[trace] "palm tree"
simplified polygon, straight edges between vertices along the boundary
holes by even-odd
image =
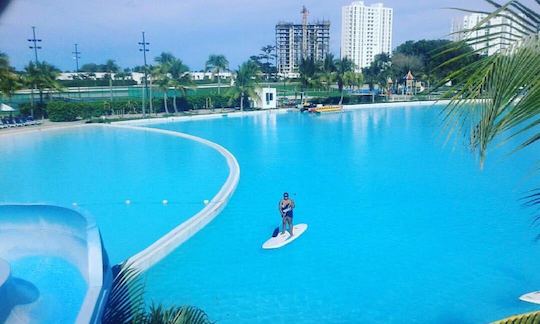
[[[312,58],[308,58],[306,59],[302,59],[299,65],[299,69],[298,70],[300,75],[301,97],[301,102],[303,105],[304,93],[307,88],[317,86],[319,85],[321,80],[319,77],[321,69],[321,64],[317,61]]]
[[[374,90],[376,85],[380,88],[385,86],[389,77],[391,77],[392,73],[392,62],[389,54],[386,53],[376,54],[373,61],[369,67],[362,68],[362,73],[366,81],[369,85],[370,90]]]
[[[469,135],[471,149],[477,152],[482,166],[486,158],[488,148],[494,140],[504,134],[510,134],[511,137],[523,134],[530,136],[515,149],[522,149],[540,140],[538,116],[540,112],[540,15],[537,8],[532,9],[515,0],[510,1],[503,5],[486,0],[495,10],[471,29],[464,31],[466,35],[476,31],[486,31],[483,36],[472,37],[467,40],[470,45],[495,43],[494,38],[501,37],[507,43],[505,48],[490,56],[485,56],[449,74],[443,82],[454,81],[453,92],[448,93],[452,100],[445,110],[445,125],[450,133],[459,132]],[[471,52],[466,52],[444,63],[443,67],[456,61],[469,59],[489,49],[492,45],[488,45]],[[493,17],[504,17],[512,22],[512,28],[500,28],[502,24],[487,24]],[[461,43],[442,51],[441,55],[451,52],[457,52],[465,44]],[[467,104],[473,100],[475,104]]]
[[[339,105],[341,105],[343,101],[344,93],[344,87],[349,80],[347,78],[351,76],[346,74],[354,71],[354,64],[349,58],[343,57],[345,58],[337,59],[335,63],[336,69],[335,77],[338,87],[341,94]]]
[[[120,71],[120,67],[116,64],[115,60],[110,59],[109,58],[103,66],[103,72],[115,73]]]
[[[217,74],[218,78],[218,94],[220,94],[221,82],[220,72],[227,71],[229,67],[229,63],[225,56],[223,55],[217,55],[213,54],[209,56],[209,58],[206,63],[206,71],[211,71],[214,75]]]
[[[182,96],[186,96],[187,91],[190,87],[194,86],[194,82],[191,80],[191,76],[189,73],[189,67],[183,63],[180,59],[176,59],[171,62],[171,64],[169,72],[172,78],[172,85],[175,89],[174,95],[173,102],[175,113],[177,113],[176,90],[178,90],[181,92]]]
[[[163,97],[165,113],[169,115],[168,104],[168,89],[174,85],[173,80],[170,75],[171,67],[176,58],[172,53],[167,52],[163,52],[153,60],[159,64],[154,67],[150,70],[151,80],[151,86],[155,82],[158,87],[163,93]]]
[[[25,77],[29,85],[34,87],[38,89],[40,98],[40,105],[43,105],[43,93],[45,89],[49,89],[53,91],[60,91],[62,88],[58,81],[56,79],[60,73],[60,70],[54,66],[45,62],[38,62],[37,64],[33,62],[29,62],[29,63],[25,68]]]
[[[22,82],[20,76],[16,74],[14,68],[10,66],[8,56],[4,53],[0,52],[0,93],[8,98],[12,96],[14,92],[22,87]]]
[[[262,54],[258,56],[260,59],[264,59],[266,63],[263,63],[263,72],[264,72],[266,76],[266,80],[268,80],[269,79],[272,72],[272,65],[269,60],[273,60],[275,56],[275,55],[271,53],[274,52],[276,48],[276,46],[270,45],[266,45],[268,46],[263,46],[261,49]]]
[[[162,52],[160,55],[155,58],[155,61],[160,64],[170,64],[176,60],[176,58],[172,53],[168,52]]]
[[[185,74],[178,78],[173,79],[173,85],[172,85],[175,89],[176,90],[180,91],[182,97],[186,97],[187,95],[187,91],[195,86],[195,84],[191,78],[190,74],[189,73],[185,73]],[[175,90],[174,99],[174,108],[176,113],[178,112],[177,108],[176,97],[176,92]]]
[[[343,78],[344,86],[346,86],[352,89],[354,87],[358,87],[362,86],[364,79],[362,74],[353,71],[349,71],[344,74]]]
[[[330,90],[330,86],[334,83],[335,79],[335,72],[337,71],[336,62],[336,61],[333,54],[329,53],[325,58],[322,63],[322,65],[319,77],[322,84],[324,84],[327,91]]]
[[[259,86],[260,78],[260,70],[258,64],[251,60],[249,60],[240,66],[236,72],[236,76],[234,86],[230,89],[229,94],[232,99],[236,99],[240,98],[240,110],[243,111],[244,103],[244,99],[247,94],[248,97],[255,98],[259,96],[256,91]]]
[[[181,60],[177,58],[172,54],[167,52],[164,52],[154,59],[159,64],[153,69],[152,74],[155,77],[157,86],[163,91],[165,112],[169,114],[167,98],[169,88],[174,87],[175,88],[173,100],[173,105],[175,113],[178,113],[176,98],[176,90],[180,90],[185,97],[188,87],[194,85],[189,74],[189,67],[184,64]]]
[[[156,72],[156,70],[153,65],[149,64],[144,68],[146,68],[147,74],[148,92],[147,96],[148,96],[149,107],[150,115],[153,111],[153,82],[156,77],[157,77]]]
[[[170,76],[170,72],[171,66],[176,59],[176,58],[172,53],[168,52],[163,52],[154,59],[158,64],[157,66],[151,69],[150,87],[151,89],[154,79],[159,89],[163,92],[165,113],[169,114],[168,107],[167,97],[169,88],[174,85],[173,79]],[[152,108],[152,101],[150,98],[150,104]],[[176,113],[176,107],[175,110]]]
[[[167,97],[169,88],[172,86],[172,79],[169,73],[170,67],[170,63],[163,63],[154,67],[151,73],[153,80],[155,77],[155,82],[160,90],[163,92],[163,96],[165,113],[169,115]]]

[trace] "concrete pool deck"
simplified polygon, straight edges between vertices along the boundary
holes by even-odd
[[[71,127],[81,125],[85,125],[84,121],[64,122],[52,122],[48,120],[40,120],[41,124],[37,125],[25,126],[15,127],[0,129],[0,136],[32,132],[37,132],[51,129]]]

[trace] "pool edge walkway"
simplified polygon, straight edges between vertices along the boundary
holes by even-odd
[[[137,126],[112,124],[105,126],[110,128],[127,129],[162,134],[195,141],[212,148],[219,152],[226,160],[229,170],[229,175],[219,191],[202,210],[177,226],[173,229],[146,248],[126,260],[126,264],[140,271],[145,271],[160,261],[212,221],[224,208],[232,196],[238,184],[240,176],[240,167],[234,155],[218,144],[199,137],[183,133],[167,130]]]

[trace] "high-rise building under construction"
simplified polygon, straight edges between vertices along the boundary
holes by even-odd
[[[279,75],[286,77],[293,77],[298,76],[298,68],[302,59],[324,60],[329,51],[330,37],[330,22],[326,20],[322,20],[308,23],[308,10],[304,7],[302,11],[303,18],[301,24],[297,24],[290,22],[281,22],[276,25],[276,43],[277,67]]]

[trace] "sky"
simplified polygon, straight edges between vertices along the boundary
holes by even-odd
[[[32,26],[36,26],[37,38],[42,39],[42,49],[38,51],[39,59],[53,64],[63,70],[75,70],[75,61],[73,57],[74,43],[78,44],[81,53],[80,65],[87,63],[103,63],[108,59],[113,59],[122,67],[131,67],[143,64],[143,58],[138,46],[144,30],[149,43],[148,62],[165,50],[183,60],[193,70],[203,69],[209,54],[222,54],[227,57],[233,70],[252,55],[259,54],[262,46],[274,44],[275,25],[280,21],[301,22],[301,6],[306,6],[310,12],[310,20],[327,19],[331,22],[331,52],[339,55],[341,20],[341,8],[352,0],[143,0],[12,0],[0,17],[0,51],[8,55],[13,66],[20,69],[35,57],[27,39],[32,37]],[[434,39],[448,37],[453,17],[459,17],[459,12],[444,8],[455,7],[471,9],[485,8],[485,0],[384,0],[385,6],[394,8],[393,48],[407,40]],[[367,0],[366,4],[381,2]]]

